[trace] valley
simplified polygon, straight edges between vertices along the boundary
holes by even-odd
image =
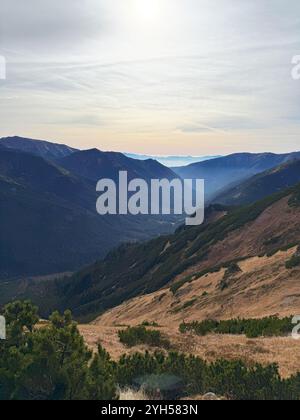
[[[300,29],[300,1],[244,0],[177,1],[171,0],[42,0],[1,0],[0,25],[0,401],[97,401],[97,414],[133,417],[137,414],[169,415],[201,414],[201,401],[300,401],[300,139],[298,56]]]
[[[139,215],[134,217],[120,215],[100,217],[96,211],[97,192],[96,183],[101,176],[109,178],[111,169],[97,172],[97,168],[102,168],[102,161],[96,158],[94,180],[81,175],[76,169],[72,172],[58,164],[58,156],[75,153],[73,149],[67,147],[39,141],[12,138],[3,140],[4,147],[0,151],[0,214],[1,220],[0,255],[0,281],[12,278],[53,274],[58,272],[75,271],[99,258],[103,258],[108,252],[124,243],[148,240],[161,234],[166,234],[174,231],[182,219],[177,216],[155,216]],[[122,160],[126,161],[126,167],[131,175],[144,176],[148,173],[149,178],[154,175],[150,170],[160,173],[164,177],[166,173],[172,178],[173,173],[157,163],[135,161],[120,154],[114,154],[114,163],[109,161],[110,169],[116,164],[115,173],[122,167]],[[109,154],[99,152],[95,153],[107,159]],[[92,157],[88,167],[93,168]]]
[[[80,320],[92,320],[98,314],[140,295],[147,295],[168,287],[178,289],[193,279],[208,274],[215,275],[221,282],[224,271],[232,264],[251,258],[273,255],[279,251],[297,247],[300,233],[299,229],[300,207],[293,202],[298,198],[299,185],[295,188],[270,197],[253,205],[225,213],[223,208],[212,209],[212,222],[199,227],[181,227],[174,235],[158,238],[144,244],[124,247],[110,254],[106,259],[86,268],[60,284],[60,289],[74,313]],[[226,291],[231,298],[232,291],[230,282]],[[225,310],[230,311],[231,306],[224,302]],[[220,309],[223,300],[216,303],[216,307]],[[285,272],[280,281],[285,281]],[[270,282],[276,281],[271,277]],[[265,275],[269,279],[269,272]]]
[[[196,363],[204,369],[213,387],[214,379],[208,374],[220,364],[234,369],[242,365],[249,375],[271,374],[282,388],[290,386],[297,395],[299,341],[292,337],[293,323],[283,331],[258,329],[252,336],[238,332],[196,334],[195,330],[181,330],[192,323],[244,320],[263,323],[265,317],[287,322],[299,313],[300,303],[299,281],[300,273],[300,203],[299,162],[294,155],[235,156],[223,158],[223,163],[211,161],[199,164],[221,166],[220,177],[227,179],[227,167],[245,165],[242,177],[248,177],[236,186],[229,185],[205,210],[205,222],[199,226],[185,226],[176,218],[117,216],[112,218],[96,215],[96,192],[93,186],[97,177],[118,177],[120,168],[128,171],[128,180],[138,176],[172,179],[174,172],[153,161],[134,161],[120,154],[102,152],[98,150],[74,151],[64,147],[60,153],[58,145],[30,143],[30,153],[14,149],[15,141],[7,148],[7,139],[0,149],[0,213],[3,224],[1,240],[7,245],[1,247],[0,306],[4,307],[8,303],[29,300],[39,307],[39,313],[43,320],[34,334],[47,334],[48,328],[68,328],[70,314],[66,313],[61,325],[56,323],[57,311],[70,310],[78,323],[81,345],[86,345],[94,357],[104,357],[110,369],[121,369],[138,359],[143,372],[143,358],[153,358],[152,363],[163,363],[156,369],[177,370],[166,361],[175,356],[189,373],[189,363]],[[190,388],[188,375],[183,395],[202,399],[191,390],[207,390],[198,377]],[[126,329],[130,337],[136,327],[145,341],[135,342],[129,347],[120,338]],[[220,396],[242,395],[232,391],[232,385]],[[279,165],[252,176],[254,172],[279,162]],[[128,382],[133,388],[136,379],[134,375]],[[105,349],[116,364],[111,366]],[[236,372],[233,381],[239,380]],[[207,175],[209,186],[212,179]]]

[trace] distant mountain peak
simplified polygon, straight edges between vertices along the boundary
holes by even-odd
[[[210,200],[230,186],[235,186],[257,174],[276,167],[281,164],[285,163],[300,157],[300,152],[281,154],[267,153],[237,153],[212,160],[192,164],[188,166],[179,168],[172,168],[178,175],[185,179],[191,178],[194,179],[204,179],[206,187],[206,198]]]

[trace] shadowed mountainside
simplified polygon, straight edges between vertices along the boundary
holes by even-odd
[[[173,168],[174,171],[181,177],[185,179],[190,178],[194,179],[196,178],[205,179],[206,183],[206,197],[210,200],[220,193],[231,184],[236,185],[240,183],[240,182],[257,174],[270,169],[294,159],[300,158],[300,152],[294,153],[278,155],[270,153],[255,154],[245,153],[235,154],[203,162],[197,163],[181,168]]]
[[[217,196],[213,201],[225,205],[244,205],[252,203],[272,194],[295,185],[300,182],[300,160],[293,160],[289,162],[257,175],[244,182],[243,182],[235,187],[231,188]]]
[[[44,290],[51,289],[58,298],[57,304],[61,308],[70,307],[78,318],[85,320],[92,319],[97,315],[134,297],[149,294],[161,289],[174,285],[174,291],[180,289],[194,277],[199,278],[210,272],[218,272],[224,267],[228,267],[234,262],[265,255],[271,255],[281,249],[288,249],[299,244],[300,232],[300,185],[291,189],[269,197],[250,206],[227,211],[217,206],[219,217],[214,216],[211,221],[200,227],[182,227],[173,235],[158,238],[144,244],[126,245],[109,254],[105,259],[85,268],[69,278],[58,282],[53,287],[53,282],[43,283]],[[28,284],[27,288],[22,290],[23,295],[31,296],[35,301],[40,299]]]
[[[18,151],[2,148],[0,152],[0,216],[1,220],[0,273],[2,279],[16,276],[39,275],[69,271],[73,271],[101,256],[104,257],[108,251],[124,242],[141,241],[163,233],[171,232],[174,228],[171,217],[163,219],[159,216],[105,216],[100,217],[96,212],[96,202],[97,196],[94,183],[79,177],[43,158]]]
[[[95,149],[77,152],[60,160],[59,163],[60,165],[73,173],[90,180],[97,181],[102,178],[108,178],[117,181],[119,176],[119,171],[128,171],[128,179],[139,178],[147,181],[153,179],[161,179],[165,178],[171,180],[178,177],[173,171],[154,160],[150,159],[141,161],[129,158],[121,153],[111,152],[105,152]]]

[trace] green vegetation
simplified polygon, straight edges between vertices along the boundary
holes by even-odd
[[[219,288],[222,292],[227,289],[229,288],[229,282],[227,280],[223,279],[222,279],[218,286]]]
[[[136,327],[129,327],[124,330],[120,330],[118,333],[121,343],[129,347],[133,347],[139,345],[145,344],[151,347],[155,347],[170,348],[170,344],[168,340],[163,337],[160,331],[153,330],[149,330],[144,326],[140,326]]]
[[[37,328],[38,310],[29,302],[16,302],[5,307],[3,313],[7,321],[7,340],[0,342],[0,400],[113,400],[118,398],[117,387],[144,388],[150,393],[160,388],[163,397],[180,398],[212,392],[234,400],[300,400],[300,372],[284,381],[280,376],[276,365],[263,366],[258,364],[249,366],[243,362],[220,360],[210,364],[198,357],[184,355],[174,352],[166,354],[159,352],[142,354],[138,353],[128,356],[124,355],[118,362],[113,362],[107,352],[99,346],[97,353],[93,355],[86,346],[69,311],[62,315],[56,312],[51,316],[50,320]]]
[[[211,247],[217,242],[225,239],[229,233],[241,228],[248,223],[253,221],[267,208],[282,198],[297,191],[296,187],[271,196],[249,206],[228,210],[228,214],[214,222],[206,225],[179,228],[174,235],[158,238],[146,243],[129,245],[109,254],[105,260],[85,269],[58,285],[58,294],[65,297],[64,302],[61,302],[61,307],[71,307],[76,317],[84,321],[91,320],[104,311],[140,294],[151,293],[162,288],[187,269],[204,260],[207,256]],[[172,286],[171,291],[175,293],[187,282],[192,281],[196,274],[177,284]],[[209,267],[206,271],[198,274],[214,272],[223,267]],[[286,245],[284,243],[278,243],[277,247]],[[243,255],[240,260],[248,257]],[[112,285],[118,286],[112,289]]]
[[[295,188],[292,196],[289,201],[289,205],[292,207],[299,207],[300,205],[300,189],[298,184],[298,188]]]
[[[198,299],[196,298],[194,298],[186,302],[182,305],[178,307],[171,311],[170,312],[174,314],[176,314],[182,311],[191,307],[196,303]]]
[[[49,324],[36,328],[38,320],[37,309],[29,302],[16,302],[6,306],[3,313],[7,322],[7,340],[0,342],[0,400],[103,400],[116,398],[116,386],[113,375],[114,366],[108,354],[100,347],[97,354],[93,355],[86,346],[68,310],[63,316],[56,312],[50,317]]]
[[[242,272],[242,271],[238,264],[236,263],[231,263],[227,269],[224,274],[224,280],[225,280],[233,276]]]
[[[197,279],[198,279],[206,275],[211,273],[218,272],[221,268],[222,267],[217,267],[215,268],[204,270],[201,272],[196,273],[185,278],[171,285],[170,290],[173,294],[174,295],[176,295],[177,291],[181,289],[185,284],[190,283],[191,283]]]
[[[52,273],[74,272],[100,258],[104,258],[110,250],[127,241],[140,241],[149,240],[157,235],[173,232],[173,223],[179,222],[179,216],[154,217],[143,215],[135,217],[100,217],[95,210],[95,205],[98,195],[91,180],[98,180],[99,175],[117,176],[120,167],[126,166],[129,172],[136,177],[139,173],[143,179],[147,173],[150,179],[159,171],[161,177],[173,177],[173,172],[157,163],[143,162],[125,158],[117,154],[111,155],[98,151],[84,151],[60,160],[59,165],[39,157],[16,150],[0,148],[0,194],[1,212],[0,279],[18,278],[25,276],[37,276]],[[15,292],[13,287],[12,291],[13,297]],[[91,164],[86,165],[87,159]],[[108,167],[104,164],[107,159]],[[89,177],[93,173],[95,177]]]
[[[295,197],[300,190],[300,185],[269,197],[252,205],[236,209],[227,209],[227,214],[214,222],[194,227],[180,227],[175,234],[164,237],[160,237],[146,243],[137,243],[124,245],[108,255],[105,259],[85,268],[69,278],[58,281],[42,281],[37,285],[29,281],[25,291],[22,282],[15,282],[10,285],[0,283],[0,305],[18,296],[23,299],[28,297],[43,308],[42,316],[48,317],[52,310],[70,308],[75,317],[82,322],[88,322],[107,310],[141,294],[148,294],[163,288],[188,269],[204,261],[213,245],[227,237],[230,233],[256,219],[264,210],[284,197]],[[174,294],[185,284],[209,273],[217,271],[231,263],[229,262],[218,266],[208,267],[207,270],[189,276],[177,283],[172,285],[171,289]],[[286,246],[289,238],[285,236],[278,238],[278,243],[270,245],[261,250],[261,254],[276,252]],[[239,261],[250,256],[241,255]]]
[[[219,288],[222,292],[228,288],[229,288],[230,284],[230,279],[236,275],[242,272],[242,271],[239,266],[236,262],[231,262],[225,272],[223,278],[219,284]]]
[[[210,392],[235,400],[300,400],[300,373],[287,380],[281,379],[276,365],[263,366],[258,364],[250,367],[240,361],[230,361],[222,360],[209,364],[200,358],[176,353],[170,353],[166,355],[159,353],[152,355],[148,353],[142,354],[136,354],[122,357],[117,368],[117,382],[123,387],[140,384],[142,380],[151,389],[151,387],[157,388],[161,383],[165,395],[177,398],[204,394]],[[166,381],[168,385],[167,389],[163,388]]]
[[[264,242],[264,246],[268,246],[275,245],[279,242],[281,238],[277,236],[275,237],[271,237],[273,238],[268,239]]]
[[[283,252],[287,251],[292,248],[296,247],[298,244],[298,242],[292,242],[294,243],[290,243],[284,246],[278,247],[277,248],[273,248],[273,250],[269,252],[268,251],[266,255],[265,252],[262,256],[272,257],[273,256],[277,253],[279,252]]]
[[[268,317],[261,319],[235,319],[223,321],[206,320],[202,322],[184,323],[180,324],[180,332],[183,333],[192,332],[200,336],[204,336],[210,333],[221,334],[246,335],[249,338],[280,336],[288,335],[292,329],[292,317],[281,319],[277,317]]]
[[[290,269],[300,266],[300,255],[293,255],[291,259],[286,262],[286,268],[289,269]]]
[[[177,291],[181,289],[183,286],[209,274],[216,273],[220,271],[221,269],[225,268],[229,269],[231,266],[231,271],[233,267],[238,267],[238,271],[240,272],[241,271],[238,265],[238,263],[248,258],[249,257],[242,257],[216,266],[193,274],[188,276],[177,282],[171,285],[170,290],[173,294],[174,295],[176,295]]]

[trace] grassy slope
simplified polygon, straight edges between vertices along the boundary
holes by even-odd
[[[61,308],[70,307],[76,316],[84,320],[89,320],[108,309],[138,295],[150,293],[163,287],[190,268],[200,265],[204,260],[209,269],[216,270],[215,263],[209,268],[209,260],[205,259],[213,247],[233,232],[239,231],[256,219],[266,210],[286,196],[291,196],[289,200],[290,206],[298,205],[300,193],[300,185],[287,191],[272,196],[250,206],[234,210],[227,215],[216,221],[205,226],[181,228],[173,235],[158,238],[147,243],[123,246],[110,254],[104,261],[100,261],[80,271],[68,279],[57,283],[56,294],[61,297],[56,304]],[[282,247],[286,247],[289,243],[290,237],[282,237],[273,242],[267,242],[267,237],[263,252],[271,253]],[[31,295],[30,287],[26,292]],[[240,259],[248,255],[239,255]],[[33,297],[39,300],[34,292]],[[285,212],[289,210],[285,208]]]
[[[205,259],[211,247],[218,242],[223,240],[228,234],[241,228],[257,218],[262,212],[285,196],[292,193],[289,205],[293,205],[298,196],[300,187],[298,186],[291,190],[272,196],[251,206],[235,210],[219,220],[206,226],[191,228],[182,228],[173,236],[157,239],[143,245],[130,246],[119,250],[109,256],[104,262],[100,262],[74,275],[63,287],[62,291],[67,296],[67,300],[72,306],[77,316],[92,316],[118,304],[123,301],[140,294],[150,293],[161,288],[171,281],[175,279],[177,275]],[[274,244],[266,243],[265,251],[269,253],[288,244],[289,238],[280,238]]]

